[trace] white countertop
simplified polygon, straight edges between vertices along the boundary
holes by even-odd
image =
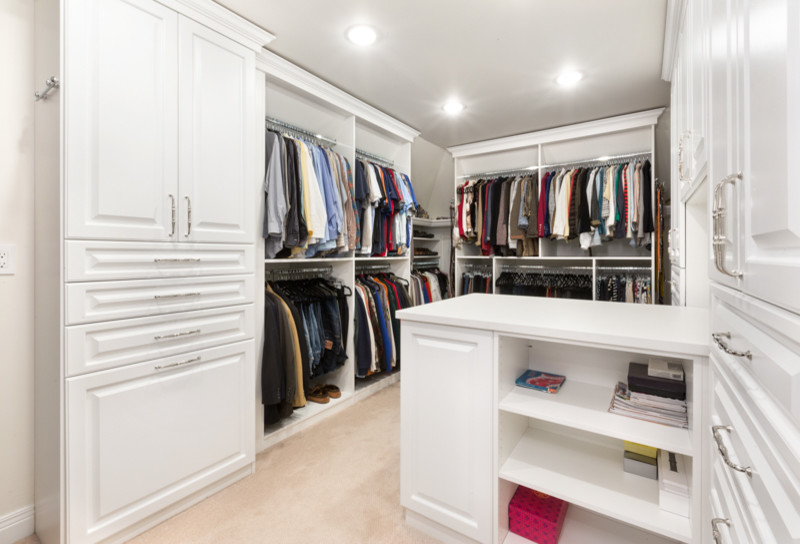
[[[710,339],[708,309],[666,306],[490,294],[472,294],[443,301],[398,311],[397,315],[402,321],[407,321],[492,331],[540,338],[544,340],[561,341],[679,353],[700,356],[708,356]]]

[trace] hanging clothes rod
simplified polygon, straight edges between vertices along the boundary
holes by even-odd
[[[492,264],[478,263],[465,263],[464,268],[467,270],[478,270],[492,272],[493,268]]]
[[[474,179],[494,177],[499,177],[513,175],[523,175],[535,172],[541,168],[538,166],[530,166],[526,167],[504,170],[492,171],[459,176],[459,179]]]
[[[380,263],[374,264],[368,263],[364,264],[356,262],[356,268],[358,272],[377,271],[389,271],[391,267],[389,263]]]
[[[357,148],[356,151],[356,156],[379,163],[389,167],[394,167],[394,161],[390,160]]]
[[[328,277],[332,274],[333,266],[317,266],[315,267],[291,268],[284,268],[268,270],[265,274],[267,278],[275,280],[280,279],[299,279],[311,277]]]
[[[518,271],[527,270],[540,272],[545,271],[552,271],[557,272],[564,271],[575,272],[579,271],[584,272],[591,272],[594,268],[590,266],[569,266],[547,265],[533,265],[511,264],[502,264],[502,271]]]
[[[598,272],[646,272],[651,273],[651,267],[635,266],[631,266],[627,267],[623,266],[598,266],[597,268]]]
[[[651,158],[653,152],[640,152],[611,156],[604,156],[593,159],[589,159],[543,165],[538,168],[541,170],[550,170],[563,167],[574,166],[606,166],[614,164],[618,164],[634,158]]]
[[[267,124],[269,124],[276,128],[299,135],[313,139],[320,142],[326,142],[332,145],[337,145],[337,140],[313,132],[280,120],[278,119],[267,116],[265,119]]]

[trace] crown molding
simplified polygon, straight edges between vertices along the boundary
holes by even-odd
[[[560,127],[534,132],[450,147],[446,148],[455,158],[507,150],[560,141],[616,132],[655,125],[665,107],[645,111]]]
[[[686,8],[687,0],[668,0],[666,18],[662,59],[662,67],[661,78],[665,81],[671,81],[678,45],[683,15]]]
[[[209,0],[158,0],[164,5],[236,41],[257,52],[261,50],[275,39],[274,35],[218,4]]]
[[[256,55],[256,67],[260,70],[357,117],[359,121],[365,122],[409,142],[419,136],[420,132],[358,99],[270,51],[262,50]]]

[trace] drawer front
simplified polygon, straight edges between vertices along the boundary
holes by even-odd
[[[254,337],[254,307],[250,304],[229,308],[189,312],[165,316],[132,319],[66,327],[67,372],[69,376],[77,375],[165,357],[248,339]]]
[[[730,482],[730,474],[727,467],[721,460],[717,460],[711,466],[712,473],[711,477],[712,487],[710,495],[712,519],[708,521],[712,534],[715,528],[719,535],[718,543],[723,544],[765,544],[776,543],[770,534],[768,541],[756,538],[747,515],[748,505],[741,501],[740,497],[735,493]],[[708,542],[716,542],[713,538]]]
[[[69,535],[71,542],[96,542],[105,540],[122,530],[253,462],[254,458],[254,397],[248,384],[254,374],[254,344],[253,340],[69,379],[67,383],[67,421],[70,432],[67,448]]]
[[[66,241],[66,282],[165,278],[174,277],[253,273],[254,269],[255,248],[251,245],[226,245],[179,243],[152,243],[85,241]]]
[[[769,542],[771,537],[782,543],[800,543],[800,513],[797,508],[800,503],[800,432],[794,424],[757,384],[745,368],[734,361],[727,361],[712,351],[713,390],[711,422],[716,426],[716,438],[712,440],[712,459],[724,465],[730,487],[744,505],[750,530],[760,537],[752,542]],[[738,469],[725,464],[726,457]],[[720,452],[719,443],[725,451]]]
[[[198,278],[180,278],[157,280],[138,280],[111,282],[74,283],[66,285],[67,310],[67,325],[138,317],[243,304],[254,302],[254,275],[222,276]]]
[[[748,388],[752,386],[791,415],[796,422],[800,422],[800,338],[800,317],[778,309],[772,306],[725,288],[715,287],[712,291],[712,332],[722,335],[717,340],[722,346],[712,344],[712,351],[716,351],[724,360],[730,361],[743,372],[740,376],[743,387]],[[726,347],[731,351],[750,354],[750,358],[724,352]]]

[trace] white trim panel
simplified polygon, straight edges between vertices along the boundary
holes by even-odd
[[[640,112],[560,127],[495,139],[450,147],[446,149],[456,158],[508,150],[561,141],[606,134],[643,127],[655,125],[665,108],[658,108]]]
[[[34,517],[34,506],[30,505],[1,516],[0,517],[0,544],[11,544],[34,533],[35,528]]]
[[[662,57],[662,68],[661,79],[665,81],[671,81],[679,39],[681,24],[685,10],[687,0],[668,0],[666,18],[663,50]]]

